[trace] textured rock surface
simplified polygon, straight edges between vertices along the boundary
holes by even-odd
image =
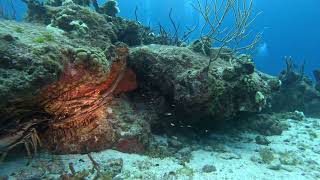
[[[131,46],[143,44],[147,44],[160,42],[160,38],[152,33],[150,29],[143,26],[136,22],[123,19],[119,17],[114,17],[99,13],[89,8],[90,7],[81,6],[70,1],[63,3],[63,6],[52,6],[49,4],[35,3],[38,1],[27,0],[29,8],[27,19],[28,21],[56,27],[66,32],[67,36],[74,38],[74,40],[86,40],[89,45],[96,46],[103,46],[107,43],[114,43],[118,41],[121,41]]]
[[[0,88],[1,100],[0,104],[2,113],[6,111],[5,107],[9,104],[16,104],[23,100],[29,99],[33,98],[35,94],[39,93],[42,87],[58,79],[63,70],[63,63],[65,58],[59,47],[60,44],[65,44],[64,46],[67,50],[70,46],[70,42],[65,41],[61,36],[53,31],[48,30],[44,27],[40,27],[32,24],[21,24],[5,21],[1,21],[0,24],[0,50],[1,68],[0,66],[1,75]],[[47,40],[45,36],[48,36],[59,39],[59,43],[53,40]],[[44,42],[37,42],[40,38]],[[8,41],[9,36],[12,40]],[[3,117],[0,122],[4,121]]]
[[[29,5],[27,20],[32,23],[16,23],[8,21],[0,21],[0,96],[1,100],[0,105],[0,148],[10,145],[10,141],[22,139],[24,134],[34,128],[38,131],[45,148],[55,153],[85,153],[110,148],[114,148],[126,152],[144,152],[149,142],[150,126],[154,127],[154,132],[169,132],[181,127],[187,132],[191,129],[215,127],[222,122],[230,123],[230,120],[247,113],[258,113],[270,105],[271,93],[278,90],[280,86],[280,80],[257,71],[250,56],[233,54],[229,48],[222,48],[220,56],[208,65],[211,59],[217,55],[218,49],[210,48],[211,40],[196,41],[187,47],[156,45],[141,45],[155,43],[167,45],[170,39],[155,35],[150,30],[135,22],[127,20],[90,9],[88,5],[89,1],[53,1],[42,3],[32,0],[23,0]],[[301,77],[291,72],[279,77],[283,82],[281,92],[272,96],[280,102],[304,99],[310,101],[307,105],[303,102],[304,108],[314,111],[318,105],[311,106],[318,101],[319,93],[304,77],[296,82],[294,78]],[[280,134],[282,130],[277,123],[264,123],[264,117],[253,129],[263,126],[272,126],[275,132],[265,132],[265,134]],[[182,147],[176,142],[172,141],[171,145]],[[291,86],[292,77],[295,85]],[[273,101],[275,108],[279,105]]]
[[[289,62],[287,69],[280,74],[279,78],[282,82],[282,84],[279,92],[276,92],[273,96],[272,110],[276,112],[282,111],[283,113],[288,111],[293,112],[297,110],[302,111],[307,114],[306,115],[319,117],[320,115],[319,106],[320,108],[320,92],[316,89],[317,83],[315,87],[312,81],[308,77],[304,76],[303,72],[297,70],[293,68]]]
[[[116,147],[122,150],[132,152],[142,152],[148,141],[149,125],[145,122],[149,115],[134,113],[132,105],[122,97],[115,97],[119,94],[133,90],[137,87],[135,73],[127,67],[128,49],[125,44],[118,43],[114,46],[107,41],[102,49],[99,43],[97,46],[87,46],[87,40],[73,40],[57,29],[26,23],[16,23],[4,20],[0,25],[0,38],[1,44],[0,57],[1,61],[0,72],[0,92],[2,100],[0,104],[2,118],[0,119],[1,131],[0,137],[9,137],[12,132],[19,131],[20,126],[31,123],[39,130],[40,138],[47,149],[55,153],[83,153]],[[117,143],[128,140],[130,147],[124,148]],[[130,117],[127,112],[134,114],[138,117]],[[41,128],[37,126],[42,121]],[[135,144],[130,144],[132,139]],[[44,118],[48,120],[43,122]]]
[[[179,115],[183,116],[182,120],[193,119],[198,122],[205,118],[210,118],[212,121],[217,120],[225,120],[234,118],[240,112],[258,112],[268,105],[268,99],[272,89],[275,80],[257,71],[254,71],[254,66],[249,56],[242,56],[236,57],[232,55],[226,56],[222,56],[215,61],[213,61],[208,72],[207,67],[209,61],[209,57],[193,51],[185,47],[181,47],[154,45],[131,48],[129,64],[136,71],[139,83],[141,89],[152,89],[159,92],[166,98],[166,100],[175,106],[176,113],[183,112]]]
[[[30,23],[19,23],[4,21],[0,23],[0,64],[0,79],[1,115],[0,124],[2,128],[0,132],[0,150],[4,150],[9,145],[14,143],[31,129],[36,128],[46,148],[55,153],[83,153],[110,148],[115,148],[128,152],[143,152],[148,141],[149,125],[146,120],[153,116],[152,112],[145,113],[143,109],[136,113],[132,103],[120,94],[133,90],[137,87],[135,72],[126,68],[128,52],[126,45],[138,45],[146,41],[150,44],[158,38],[154,35],[148,34],[149,30],[135,22],[128,21],[121,18],[108,16],[104,13],[96,12],[80,2],[64,1],[52,1],[44,3],[32,0],[24,0],[28,6],[28,13],[26,19]]]
[[[283,123],[286,119],[294,117],[292,116],[285,116],[285,114],[284,114],[278,113],[280,114],[260,114],[252,116],[247,117],[243,117],[241,121],[235,126],[237,127],[246,129],[244,130],[249,130],[257,132],[260,134],[267,136],[277,135],[281,135],[283,131],[287,129],[288,128],[285,123]]]

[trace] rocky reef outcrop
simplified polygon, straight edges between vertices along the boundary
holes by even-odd
[[[33,0],[25,0],[28,6],[28,12],[26,18],[29,22],[42,24],[47,26],[59,28],[60,30],[64,31],[67,36],[74,39],[76,41],[80,38],[87,41],[87,43],[93,46],[103,46],[107,43],[115,43],[119,41],[123,42],[130,46],[135,46],[145,44],[157,43],[162,42],[162,38],[152,33],[151,29],[143,26],[137,22],[123,19],[119,17],[115,17],[115,9],[117,8],[112,5],[114,1],[108,1],[106,4],[106,10],[100,11],[101,10],[95,11],[89,8],[86,4],[91,2],[89,1],[83,5],[79,5],[79,3],[71,1],[60,1],[57,4],[56,1],[43,3]],[[108,13],[103,13],[108,10],[113,11],[110,16]]]
[[[95,10],[88,7],[91,1],[48,1],[44,3],[36,0],[24,0],[28,7],[26,19],[28,23],[18,23],[10,21],[1,21],[0,28],[0,60],[0,83],[1,111],[0,150],[4,152],[13,148],[18,144],[37,145],[35,140],[38,135],[43,142],[43,146],[50,151],[56,153],[85,153],[110,148],[115,148],[127,152],[143,152],[145,147],[148,143],[149,124],[146,120],[153,116],[152,110],[147,113],[142,110],[138,112],[134,112],[134,105],[122,94],[136,89],[138,83],[134,72],[127,66],[127,62],[129,50],[127,45],[131,46],[154,42],[158,38],[153,34],[147,32],[151,31],[135,22],[122,19],[115,16],[117,8],[115,1]],[[112,14],[102,12],[105,8],[113,10]]]
[[[316,81],[316,85],[315,86],[311,79],[304,75],[304,69],[303,64],[299,69],[295,68],[292,59],[287,59],[287,66],[286,70],[282,71],[279,77],[282,83],[279,92],[274,93],[273,97],[272,110],[276,112],[285,112],[292,111],[290,112],[298,111],[302,111],[310,116],[320,116],[319,106],[320,108],[320,92],[318,89],[319,83],[317,73],[317,71],[314,73]]]
[[[227,48],[211,48],[211,40],[198,40],[184,47],[166,45],[168,41],[161,36],[151,33],[150,29],[135,22],[116,17],[116,4],[111,4],[112,13],[102,12],[103,6],[91,10],[87,5],[97,1],[58,1],[54,0],[44,3],[34,0],[24,0],[28,6],[27,23],[20,23],[5,21],[0,21],[0,61],[0,116],[0,150],[6,152],[20,144],[35,148],[40,140],[44,148],[56,154],[77,153],[86,153],[111,148],[126,152],[144,152],[149,143],[150,130],[166,130],[170,127],[205,128],[213,128],[222,122],[227,123],[245,113],[256,114],[276,104],[272,99],[281,100],[275,92],[284,87],[289,76],[279,77],[283,83],[281,87],[279,79],[265,74],[256,70],[252,58],[247,55],[239,55]]]
[[[83,153],[110,148],[116,148],[129,152],[142,151],[148,140],[149,126],[145,121],[148,116],[137,113],[134,117],[126,113],[132,111],[133,106],[122,98],[126,97],[116,97],[122,93],[134,90],[137,86],[135,75],[133,71],[127,68],[128,48],[125,44],[118,43],[114,45],[106,42],[105,47],[88,45],[86,41],[76,41],[63,34],[59,29],[26,23],[16,23],[9,21],[1,21],[0,26],[0,39],[1,43],[0,57],[1,61],[0,72],[0,92],[2,100],[0,104],[1,108],[1,148],[10,147],[17,141],[28,141],[23,137],[35,127],[44,147],[55,153]]]
[[[143,91],[155,91],[160,93],[172,107],[170,113],[178,116],[179,121],[184,121],[187,123],[208,123],[214,126],[217,121],[224,121],[232,119],[241,112],[259,112],[268,105],[271,93],[277,85],[278,80],[255,70],[252,60],[249,56],[243,55],[237,56],[233,54],[226,55],[222,55],[208,67],[210,57],[194,50],[188,47],[183,47],[156,45],[150,45],[146,46],[138,47],[130,49],[130,55],[129,66],[132,67],[137,74],[139,85],[143,93],[148,94]],[[212,54],[217,53],[217,49],[211,49]]]

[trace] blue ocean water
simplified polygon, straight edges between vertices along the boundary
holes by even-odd
[[[95,59],[95,49],[90,52],[79,48],[75,42],[75,52],[71,52],[62,76],[58,81],[58,90],[55,85],[44,94],[50,103],[42,113],[55,123],[56,119],[68,125],[70,120],[84,120],[109,122],[109,120],[117,126],[117,115],[122,116],[119,120],[125,119],[125,132],[119,131],[120,138],[116,140],[116,150],[122,150],[127,153],[110,150],[85,154],[56,156],[45,151],[38,154],[36,150],[38,141],[36,137],[38,129],[47,128],[42,119],[30,128],[27,123],[15,118],[15,111],[5,112],[11,117],[1,116],[0,122],[10,123],[10,127],[0,127],[0,180],[15,176],[21,179],[41,179],[42,177],[57,176],[61,179],[88,174],[89,167],[94,166],[86,179],[95,179],[101,175],[99,169],[103,169],[108,177],[115,175],[115,179],[201,179],[256,179],[320,179],[320,148],[319,144],[320,132],[320,119],[308,117],[310,112],[319,115],[320,95],[320,85],[319,81],[314,85],[298,74],[288,71],[277,79],[254,74],[251,62],[241,62],[240,76],[229,69],[216,69],[222,73],[223,81],[231,81],[225,84],[209,83],[202,90],[202,79],[204,73],[194,74],[183,66],[181,69],[183,76],[173,76],[166,69],[161,73],[170,75],[166,78],[163,76],[143,82],[141,77],[158,77],[157,67],[155,73],[145,74],[137,79],[133,66],[121,71],[110,89],[102,90],[93,83],[85,81],[84,85],[73,80],[88,69],[76,66],[78,59]],[[313,79],[313,69],[320,69],[318,46],[320,39],[320,21],[319,0],[254,0],[253,14],[261,13],[249,28],[252,32],[245,44],[250,42],[256,34],[262,33],[262,37],[254,50],[243,52],[252,54],[258,70],[277,76],[286,66],[285,57],[291,56],[297,67],[305,62],[305,73]],[[189,28],[198,27],[190,36],[189,42],[199,38],[204,20],[194,7],[198,1],[222,2],[227,0],[117,0],[121,12],[117,15],[132,20],[136,20],[158,32],[160,24],[169,33],[174,34],[173,24],[178,26],[180,37]],[[36,30],[33,26],[0,20],[1,39],[10,42],[1,44],[2,54],[10,53],[15,55],[26,54],[8,51],[3,44],[8,44],[15,48],[15,40],[23,40],[25,36],[36,45],[51,53],[51,42],[54,34],[45,32],[43,26]],[[22,22],[28,9],[22,0],[0,0],[0,12],[13,13],[17,21]],[[133,83],[127,86],[135,86],[147,83],[147,90],[140,88],[123,96],[113,93],[129,75],[133,77]],[[60,142],[72,147],[68,140],[64,141],[68,136],[93,137],[84,133],[79,124],[73,123],[80,126],[73,126],[66,131],[61,141],[57,140],[56,149],[60,149]],[[25,147],[15,149],[16,144],[7,145],[7,141],[12,141],[16,129],[23,129],[19,140]],[[96,108],[86,116],[87,108],[101,107],[99,99],[108,114],[102,118],[96,116]],[[169,48],[162,45],[159,49],[170,49],[164,58],[155,58],[167,66],[166,57],[170,57],[179,49],[189,50],[185,48]],[[130,46],[130,55],[134,55],[133,50],[158,50],[155,45],[134,47]],[[182,82],[173,88],[186,88],[179,91],[167,92],[175,77]],[[31,163],[24,151],[30,153],[28,142],[36,149]],[[11,74],[0,72],[0,90],[4,89],[1,83],[10,78]],[[152,51],[150,60],[142,54],[142,65],[154,62]],[[140,144],[140,136],[150,136],[150,144]],[[233,16],[223,21],[223,28],[232,26]],[[62,113],[51,112],[51,99],[54,107],[65,108]],[[81,149],[90,148],[91,139],[85,143],[79,142]],[[158,84],[164,84],[153,94],[154,82],[159,80]],[[158,111],[153,121],[159,121],[159,125],[150,125],[154,111]],[[113,78],[113,66],[118,61],[113,61],[108,75]],[[184,60],[197,59],[194,55],[190,57],[178,54]],[[1,156],[6,155],[8,148],[10,152],[3,166]],[[95,136],[93,144],[106,145]],[[112,21],[121,24],[115,28],[123,29],[121,22],[112,16]],[[13,108],[18,110],[16,114],[25,109],[13,103]],[[0,56],[0,62],[9,58],[15,64],[17,59]],[[25,121],[35,121],[33,114],[27,117]],[[284,105],[284,113],[279,113],[277,108]],[[144,145],[148,148],[147,154],[137,154],[144,151]],[[225,115],[226,119],[214,121],[221,115]],[[35,118],[42,117],[41,112],[36,111]],[[78,41],[86,31],[76,35]],[[97,93],[100,98],[90,103]],[[95,24],[98,30],[107,28]],[[55,46],[52,52],[62,52]],[[107,40],[103,39],[98,42],[104,45]],[[11,31],[19,35],[10,37]],[[80,42],[87,45],[88,38]],[[40,46],[44,41],[48,41],[48,45]],[[173,65],[172,71],[176,72],[178,68]],[[109,0],[97,0],[102,4]],[[65,85],[70,91],[62,91]],[[131,154],[131,146],[137,153]],[[115,119],[107,117],[114,113]],[[135,131],[132,138],[128,132]],[[97,40],[95,34],[89,38]],[[102,132],[103,137],[111,134]],[[263,106],[268,107],[266,111],[262,111]],[[120,30],[121,34],[131,34]],[[185,66],[190,61],[182,61]],[[101,85],[109,86],[109,81]],[[189,118],[198,122],[188,122]],[[58,139],[49,137],[48,141]],[[27,53],[30,49],[23,46]],[[11,68],[6,67],[6,71],[10,72]],[[188,107],[183,110],[179,105]],[[85,130],[90,125],[83,125]],[[143,65],[141,69],[149,69]],[[26,112],[37,110],[32,108]],[[230,115],[235,121],[229,120]],[[41,35],[35,38],[31,35]],[[96,74],[92,73],[94,81]],[[234,66],[237,73],[239,68]],[[40,55],[38,59],[45,59]],[[27,141],[31,139],[37,143]],[[120,120],[119,125],[124,126]]]
[[[263,12],[256,20],[252,28],[253,32],[263,32],[263,37],[257,49],[254,53],[255,61],[258,69],[265,72],[276,76],[285,66],[284,56],[292,56],[298,66],[306,60],[306,74],[312,77],[312,70],[320,67],[320,56],[319,52],[320,33],[320,13],[319,9],[320,5],[320,1],[314,0],[261,0],[255,1],[254,8],[256,13]],[[168,29],[173,28],[168,15],[171,8],[174,21],[181,25],[181,29],[180,33],[183,33],[185,27],[193,27],[198,23],[201,18],[192,5],[196,3],[196,0],[163,0],[159,1],[149,0],[137,0],[133,1],[125,0],[118,0],[120,11],[119,16],[131,19],[136,19],[135,10],[136,10],[138,20],[145,25],[149,25],[156,30],[159,24]],[[13,0],[17,13],[17,19],[22,20],[26,10],[25,4],[20,0]],[[200,35],[196,32],[190,37],[195,38]],[[0,0],[4,3],[9,2],[6,0]],[[103,4],[105,0],[98,1]]]
[[[320,1],[314,0],[307,0],[303,1],[299,0],[260,0],[255,2],[255,12],[263,12],[256,20],[253,27],[253,31],[258,32],[263,31],[263,38],[259,46],[261,52],[256,52],[255,57],[256,64],[259,69],[265,72],[276,76],[285,66],[284,56],[292,56],[295,60],[297,64],[301,64],[306,59],[306,74],[311,75],[312,70],[320,67],[320,55],[318,51],[320,39],[320,13],[319,9],[320,5]],[[155,23],[160,22],[167,27],[171,25],[167,18],[171,7],[173,9],[176,21],[188,26],[193,26],[197,23],[199,16],[192,6],[197,1],[193,0],[164,0],[160,1],[146,0],[129,1],[127,0],[119,0],[120,9],[122,10],[121,15],[131,18],[135,18],[133,11],[137,5],[140,8],[139,15],[143,23],[148,24],[148,20]]]

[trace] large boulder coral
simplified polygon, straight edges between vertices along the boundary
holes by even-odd
[[[133,117],[125,113],[134,111],[131,103],[123,96],[117,97],[123,93],[133,90],[137,87],[137,83],[134,72],[127,68],[128,48],[124,43],[112,44],[106,42],[104,50],[97,46],[87,46],[87,41],[73,40],[66,36],[58,29],[33,24],[2,21],[0,25],[0,57],[1,61],[0,68],[0,92],[2,100],[0,112],[1,116],[0,123],[1,128],[0,135],[0,150],[5,150],[5,146],[16,142],[6,143],[11,140],[16,140],[15,135],[27,134],[29,129],[35,128],[46,149],[52,152],[61,154],[66,153],[85,153],[110,148],[117,148],[124,151],[133,152],[142,152],[148,141],[149,126],[146,120],[153,114],[138,113]]]
[[[205,122],[213,125],[218,121],[223,121],[234,118],[241,112],[259,112],[269,105],[269,99],[270,95],[278,81],[275,79],[255,70],[252,60],[248,55],[236,56],[232,54],[226,55],[222,55],[208,67],[210,57],[192,50],[186,47],[167,46],[159,45],[149,45],[140,47],[132,48],[130,52],[130,59],[129,64],[135,71],[139,80],[140,89],[145,95],[151,89],[160,93],[175,109],[173,114],[179,115],[178,121],[183,121],[197,123]],[[218,52],[214,49],[211,49],[213,54]]]

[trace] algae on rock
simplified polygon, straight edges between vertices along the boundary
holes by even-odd
[[[148,142],[149,125],[145,121],[149,118],[146,113],[140,115],[139,119],[135,119],[138,115],[134,117],[116,115],[125,113],[123,111],[133,108],[128,101],[113,99],[114,93],[118,94],[134,89],[136,85],[134,73],[126,68],[128,49],[125,44],[118,43],[114,45],[108,41],[104,42],[104,48],[93,42],[88,44],[87,39],[74,39],[55,28],[27,23],[18,23],[10,21],[0,21],[0,98],[1,116],[0,123],[4,130],[0,134],[5,136],[8,131],[20,131],[24,125],[31,123],[37,128],[40,122],[45,127],[43,132],[39,132],[41,139],[46,139],[42,145],[53,153],[82,153],[110,148],[114,146],[120,150],[133,152],[144,151],[144,147]],[[107,103],[110,108],[115,108],[117,112],[109,112],[105,107]],[[96,141],[84,148],[93,137]],[[116,108],[125,104],[129,104],[127,108]],[[88,133],[88,129],[98,124],[95,128]],[[119,126],[113,126],[113,121],[117,121]],[[23,31],[15,32],[16,28],[23,29]],[[36,37],[42,37],[41,40],[35,41]],[[109,102],[117,102],[118,106]],[[103,118],[114,119],[107,121]],[[83,115],[89,111],[89,115]]]
[[[224,121],[233,118],[241,112],[258,112],[267,106],[269,97],[272,90],[268,82],[271,78],[255,70],[251,60],[247,60],[248,57],[242,56],[238,58],[237,56],[223,56],[212,63],[208,71],[209,56],[203,55],[203,53],[194,52],[187,47],[183,47],[156,45],[149,45],[133,48],[131,50],[129,64],[135,71],[140,82],[140,87],[147,89],[149,88],[162,94],[168,102],[175,105],[175,112],[180,115],[184,121],[205,122],[205,119],[211,119],[207,123],[218,121]]]

